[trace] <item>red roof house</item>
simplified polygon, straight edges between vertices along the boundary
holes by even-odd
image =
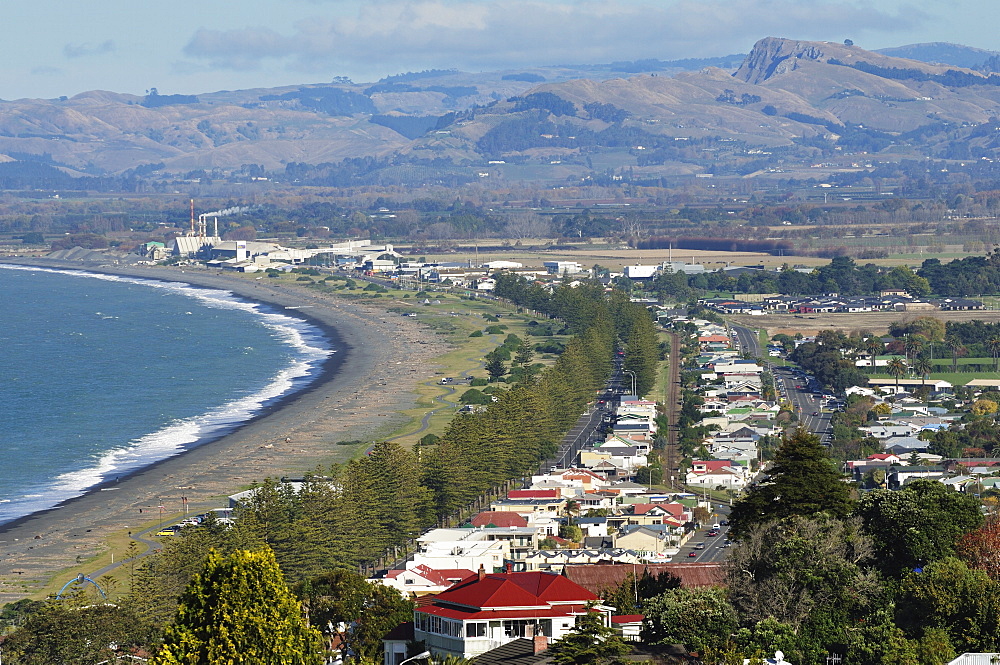
[[[397,589],[404,595],[420,595],[439,592],[444,590],[459,582],[475,575],[474,571],[466,569],[435,569],[422,564],[417,564],[406,570],[389,570],[384,577],[375,581]]]
[[[588,611],[588,604],[599,603],[598,596],[567,578],[553,573],[540,571],[485,574],[481,569],[477,574],[434,596],[424,596],[414,612],[415,639],[423,641],[431,652],[439,656],[452,655],[462,658],[472,658],[513,640],[543,636],[551,640],[560,639],[575,626],[575,617]],[[597,610],[608,614],[610,609],[597,606]]]
[[[471,523],[474,527],[484,527],[492,525],[498,527],[527,527],[528,523],[526,518],[519,514],[514,512],[500,511],[483,511],[472,518]]]
[[[540,490],[526,489],[520,490],[510,490],[506,496],[510,499],[561,499],[561,494],[558,489],[542,489]]]

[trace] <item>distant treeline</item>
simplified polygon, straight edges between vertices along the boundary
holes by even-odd
[[[508,74],[501,77],[501,80],[506,80],[519,81],[531,83],[538,83],[543,82],[547,79],[545,77],[537,74],[525,72],[525,73]]]
[[[966,87],[978,85],[1000,86],[1000,76],[993,74],[985,76],[949,69],[943,74],[933,74],[917,69],[889,67],[884,67],[865,62],[846,63],[835,59],[829,59],[829,64],[851,67],[860,71],[893,80],[908,80],[934,82],[949,87]]]
[[[971,256],[943,263],[937,258],[925,260],[917,274],[926,279],[934,292],[944,295],[955,296],[971,296],[1000,293],[1000,255],[995,251],[987,256]]]
[[[421,92],[436,92],[452,98],[456,98],[474,95],[478,94],[478,89],[474,86],[442,86],[438,85],[423,87],[418,87],[403,83],[378,83],[364,90],[364,95],[369,95],[377,93],[398,93]]]
[[[140,104],[148,108],[157,108],[171,105],[192,104],[200,103],[198,97],[194,95],[173,94],[169,95],[159,95],[157,89],[153,87]]]
[[[303,88],[279,95],[264,95],[260,97],[260,101],[277,101],[292,100],[297,101],[304,107],[335,116],[346,116],[362,113],[374,114],[378,112],[373,102],[367,96],[351,91],[336,87],[316,87],[314,88]]]
[[[417,72],[409,72],[387,76],[379,80],[378,83],[396,83],[407,82],[427,78],[432,78],[440,76],[449,75],[458,73],[458,69],[449,69],[445,70],[439,69],[430,69]]]
[[[851,258],[837,257],[828,264],[805,273],[787,266],[779,272],[763,270],[743,270],[735,277],[726,270],[690,275],[666,272],[659,275],[652,285],[652,289],[662,297],[684,300],[706,292],[757,293],[777,293],[796,296],[835,293],[845,296],[859,296],[876,294],[883,290],[902,289],[915,296],[929,296],[930,289],[926,281],[904,266],[889,268],[868,264],[859,267]]]
[[[411,140],[421,137],[436,126],[440,118],[439,116],[420,116],[386,115],[378,114],[371,117],[370,122],[387,127]]]
[[[776,255],[780,253],[790,253],[794,251],[794,245],[790,241],[780,240],[762,240],[698,237],[680,237],[670,238],[661,236],[642,240],[636,243],[636,249],[665,249],[670,248],[715,251],[744,251],[765,252]]]

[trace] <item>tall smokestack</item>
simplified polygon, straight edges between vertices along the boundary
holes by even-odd
[[[195,221],[194,202],[193,197],[190,201],[190,235],[193,236],[195,235]]]

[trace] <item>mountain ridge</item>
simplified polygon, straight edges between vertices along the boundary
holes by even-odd
[[[658,61],[591,66],[588,77],[572,66],[471,74],[450,70],[402,74],[369,85],[346,81],[188,95],[134,95],[92,90],[70,98],[0,102],[0,155],[43,156],[59,166],[90,174],[122,173],[138,167],[176,173],[205,169],[236,170],[253,164],[266,171],[282,170],[292,164],[321,164],[362,157],[449,168],[499,161],[560,166],[558,173],[584,173],[593,156],[615,154],[617,162],[662,174],[703,172],[710,161],[705,151],[733,157],[738,168],[759,162],[758,153],[776,149],[805,160],[818,150],[892,149],[931,155],[995,150],[990,142],[965,130],[1000,115],[1000,78],[974,69],[905,59],[844,44],[766,37],[732,69],[709,66],[674,71],[670,62]],[[953,149],[956,128],[968,134],[966,148]],[[935,126],[918,144],[906,134]],[[661,69],[639,73],[612,71],[637,67]],[[733,65],[737,56],[726,56],[718,63]]]

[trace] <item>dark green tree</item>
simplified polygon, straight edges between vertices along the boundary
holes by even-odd
[[[748,489],[732,510],[731,521],[734,535],[741,536],[757,524],[793,516],[811,516],[823,513],[836,517],[843,517],[850,513],[854,505],[850,490],[817,437],[804,429],[800,428],[784,440],[776,452],[773,466],[767,472],[767,478]]]
[[[87,665],[104,661],[114,661],[120,653],[129,653],[135,648],[151,644],[155,634],[151,626],[139,620],[137,616],[127,609],[110,604],[96,604],[75,608],[70,602],[53,601],[28,616],[22,625],[4,639],[2,648],[4,661],[26,665],[51,665],[55,663]]]
[[[507,374],[508,369],[504,362],[503,358],[493,352],[487,355],[484,367],[491,381],[496,381]]]
[[[896,615],[897,623],[913,637],[919,637],[930,629],[944,630],[950,645],[958,652],[997,652],[1000,647],[1000,585],[982,571],[971,569],[963,562],[951,556],[927,565],[920,573],[908,573],[901,582]]]
[[[863,521],[865,530],[873,540],[877,565],[887,575],[895,576],[955,553],[956,542],[966,533],[978,528],[983,521],[979,500],[974,496],[957,492],[934,480],[918,479],[897,491],[877,489],[866,494],[859,500],[856,511]]]
[[[320,665],[325,661],[320,632],[311,628],[304,619],[301,606],[288,589],[272,552],[266,549],[258,552],[238,550],[226,556],[212,550],[202,572],[197,575],[181,596],[174,624],[167,627],[163,646],[151,662],[155,665],[214,665],[225,663],[236,665],[268,664],[277,665]]]
[[[614,607],[616,615],[640,614],[645,601],[680,586],[680,580],[667,572],[652,576],[647,569],[643,569],[642,574],[637,576],[634,572],[629,571],[621,583],[616,587],[602,590],[601,595],[605,604]]]
[[[332,624],[335,628],[344,627],[340,635],[347,650],[364,658],[381,660],[383,646],[382,639],[385,634],[400,624],[412,620],[413,603],[401,596],[397,590],[384,585],[370,582],[354,572],[343,570],[338,570],[311,579],[298,585],[297,593],[308,606],[311,625],[322,631]]]
[[[643,641],[648,644],[661,645],[683,644],[691,651],[702,653],[707,651],[720,652],[726,647],[730,636],[738,627],[738,616],[728,600],[724,588],[675,588],[648,600],[643,606],[644,620],[642,634]]]
[[[549,651],[553,662],[559,665],[617,665],[623,662],[621,657],[630,650],[629,645],[621,639],[613,629],[605,625],[603,615],[597,612],[589,612],[578,617],[575,628],[561,639],[553,643]]]
[[[860,520],[856,518],[840,519],[819,515],[814,517],[793,517],[764,523],[751,528],[731,551],[726,567],[729,597],[745,625],[752,626],[771,619],[792,630],[796,635],[795,646],[800,658],[791,662],[818,662],[831,643],[841,643],[868,606],[876,603],[880,587],[876,578],[866,567],[872,556],[871,540],[861,532]]]

